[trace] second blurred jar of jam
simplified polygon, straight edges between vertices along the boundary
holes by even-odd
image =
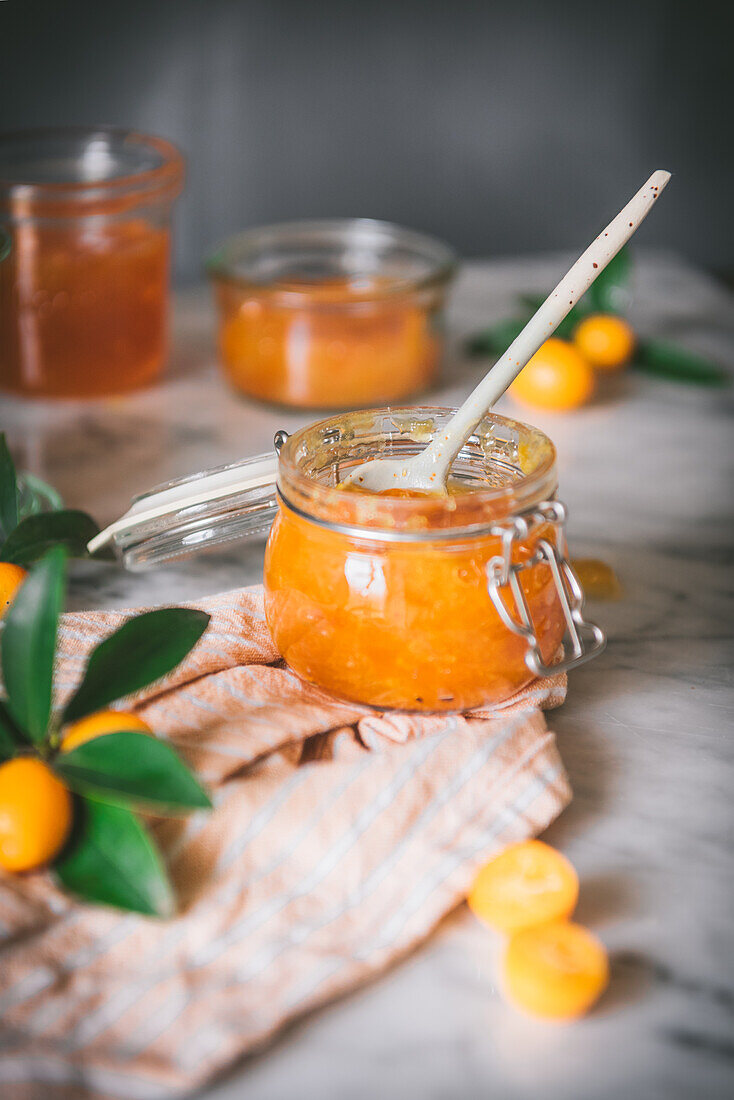
[[[381,404],[421,392],[432,382],[442,351],[443,310],[447,288],[456,264],[449,248],[425,236],[379,221],[357,219],[299,222],[254,229],[237,236],[220,248],[208,264],[220,312],[219,349],[227,377],[234,386],[250,396],[274,403],[305,408],[345,408]]]
[[[123,392],[150,382],[160,371],[166,359],[171,205],[183,185],[183,159],[167,141],[123,130],[92,128],[31,131],[0,137],[0,221],[10,238],[10,250],[0,267],[0,387],[23,394],[43,396],[91,396]]]

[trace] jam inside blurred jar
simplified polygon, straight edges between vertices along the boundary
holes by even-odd
[[[228,380],[245,394],[276,404],[306,408],[345,408],[381,404],[425,390],[434,378],[443,348],[443,311],[447,288],[454,271],[454,255],[440,242],[386,223],[360,219],[290,223],[251,230],[227,242],[208,263],[219,310],[219,350]]]
[[[175,147],[160,139],[121,130],[98,128],[31,131],[0,137],[0,219],[11,244],[0,271],[0,388],[22,394],[42,396],[91,396],[118,393],[147,384],[159,374],[166,360],[171,206],[183,183],[183,160]]]
[[[556,546],[559,528],[537,508],[556,492],[555,450],[549,439],[535,429],[490,413],[458,456],[448,496],[409,497],[345,491],[338,481],[350,467],[371,457],[416,454],[448,420],[451,410],[413,408],[348,414],[324,420],[289,437],[279,454],[279,510],[269,537],[265,562],[266,618],[276,645],[290,667],[303,678],[341,699],[376,707],[413,711],[457,711],[481,708],[505,700],[534,678],[526,660],[527,642],[521,631],[509,629],[495,602],[498,598],[511,615],[510,592],[492,596],[490,580],[509,545],[543,663],[551,665],[564,637],[565,621],[551,567],[538,548]],[[517,516],[537,515],[537,523],[521,522],[522,536],[508,543],[506,535]]]

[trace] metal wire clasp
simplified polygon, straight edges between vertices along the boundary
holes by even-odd
[[[540,504],[531,512],[516,517],[509,526],[502,528],[502,554],[490,559],[487,565],[488,590],[494,606],[504,625],[515,634],[525,639],[527,646],[525,661],[531,672],[538,676],[548,676],[572,669],[598,655],[605,648],[606,638],[601,628],[583,618],[582,611],[584,600],[583,590],[566,556],[565,530],[566,508],[558,501],[548,501]],[[545,561],[549,566],[566,624],[562,659],[550,666],[543,662],[526,597],[519,580],[519,572]],[[556,544],[545,538],[537,539],[533,556],[521,562],[512,562],[513,543],[526,539],[535,527],[550,523],[556,530]],[[502,591],[509,588],[517,615],[509,610],[502,597]]]

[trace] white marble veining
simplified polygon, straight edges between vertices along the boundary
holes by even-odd
[[[604,656],[572,674],[568,702],[549,716],[574,787],[575,800],[546,836],[573,859],[582,877],[579,917],[602,937],[612,953],[613,978],[609,992],[588,1019],[570,1026],[545,1025],[519,1016],[501,1001],[495,982],[496,941],[462,909],[450,917],[423,948],[382,979],[296,1024],[271,1047],[207,1091],[207,1100],[394,1100],[524,1100],[542,1095],[546,1100],[683,1100],[696,1094],[714,1100],[734,1095],[734,809],[734,704],[732,694],[732,424],[730,395],[663,383],[630,374],[611,383],[593,406],[570,415],[523,414],[505,397],[499,409],[535,420],[558,446],[562,496],[569,507],[573,553],[612,562],[625,588],[624,600],[588,608],[610,635]],[[161,481],[271,447],[272,433],[312,418],[249,404],[231,394],[218,376],[213,349],[213,315],[206,294],[197,291],[178,295],[171,368],[166,384],[130,397],[88,403],[0,401],[0,422],[23,466],[54,482],[69,504],[85,508],[104,524],[124,511],[132,495]],[[729,295],[673,256],[645,255],[637,265],[633,318],[641,332],[672,335],[734,367],[734,319]],[[130,576],[111,564],[76,565],[69,598],[71,607],[126,606],[194,598],[259,579],[263,546],[237,547],[154,573]],[[450,315],[455,338],[510,312],[516,291],[543,291],[564,271],[565,256],[470,265],[460,280]],[[452,354],[434,403],[455,404],[485,368]]]

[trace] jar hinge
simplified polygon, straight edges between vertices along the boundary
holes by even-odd
[[[598,655],[605,648],[606,638],[600,627],[584,619],[582,613],[584,598],[583,590],[566,556],[565,529],[566,509],[559,501],[542,502],[533,512],[515,518],[511,525],[504,528],[502,536],[503,552],[489,561],[487,567],[488,590],[494,606],[504,625],[528,644],[524,660],[532,673],[542,677],[567,671]],[[543,561],[549,566],[566,625],[562,660],[547,666],[543,661],[527,601],[519,579],[519,572]],[[512,549],[515,542],[526,538],[533,528],[550,522],[556,530],[556,546],[546,538],[538,539],[534,554],[527,560],[517,563],[512,562]],[[508,608],[502,597],[502,588],[508,588],[515,606],[517,618]]]

